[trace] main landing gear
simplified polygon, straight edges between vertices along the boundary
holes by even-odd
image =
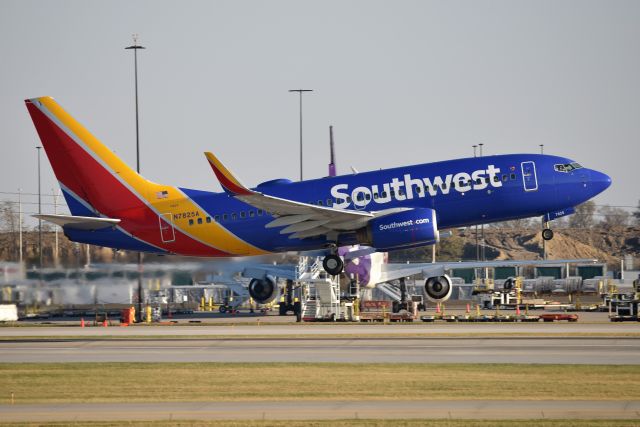
[[[323,267],[326,272],[332,276],[336,276],[341,274],[344,268],[344,263],[342,259],[335,252],[326,256],[323,260]]]

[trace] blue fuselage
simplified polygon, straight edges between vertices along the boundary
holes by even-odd
[[[605,190],[612,183],[608,176],[600,172],[580,166],[572,160],[558,156],[531,154],[514,154],[460,159],[297,182],[278,180],[259,185],[256,190],[266,194],[300,202],[339,208],[376,212],[396,208],[430,208],[436,210],[439,229],[473,225],[555,213],[582,203]],[[264,228],[274,218],[224,193],[217,193],[181,188],[184,193],[200,206],[215,220],[241,239],[267,251],[274,252],[320,248],[327,244],[326,238],[292,239],[280,233],[278,228]],[[355,233],[342,233],[336,243],[342,245],[357,244]]]

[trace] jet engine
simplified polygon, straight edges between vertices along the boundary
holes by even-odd
[[[371,220],[368,226],[357,231],[357,237],[360,243],[374,247],[380,251],[384,251],[403,248],[435,244],[440,240],[435,211],[429,208],[418,208],[394,213],[378,217]]]
[[[248,287],[249,293],[251,297],[256,302],[260,304],[266,304],[274,300],[277,296],[278,292],[278,288],[276,283],[274,279],[269,276],[259,279],[255,278],[251,280]]]
[[[452,293],[453,286],[451,280],[446,274],[442,276],[430,277],[425,280],[425,294],[429,300],[436,303],[441,302],[447,301],[450,297]]]
[[[511,291],[514,287],[515,283],[515,279],[512,277],[508,277],[504,282],[503,286],[503,290],[507,292]]]

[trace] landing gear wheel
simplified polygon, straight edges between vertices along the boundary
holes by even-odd
[[[554,236],[554,231],[548,228],[544,228],[542,232],[542,238],[547,241],[552,240]]]
[[[329,274],[333,276],[337,276],[342,272],[344,268],[344,264],[342,260],[339,256],[334,254],[331,254],[326,256],[323,260],[323,267],[325,271]]]

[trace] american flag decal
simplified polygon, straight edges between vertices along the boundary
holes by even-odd
[[[163,191],[157,192],[156,195],[157,199],[161,199],[169,197],[168,196],[168,191],[164,190]]]

